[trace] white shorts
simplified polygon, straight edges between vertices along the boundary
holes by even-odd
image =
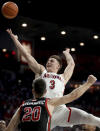
[[[60,105],[62,106],[58,106],[57,109],[56,107],[52,115],[51,122],[51,129],[55,128],[56,126],[65,127],[72,127],[73,125],[84,124],[95,125],[99,127],[100,123],[100,118],[93,116],[93,115],[86,112],[80,109],[72,107],[66,107],[66,105]]]
[[[62,106],[58,106],[57,109],[56,107],[52,115],[51,122],[51,129],[55,128],[57,126],[65,127],[68,126],[72,127],[73,125],[70,123],[68,122],[70,122],[71,112],[72,109],[70,107],[66,107],[66,105],[60,105]]]

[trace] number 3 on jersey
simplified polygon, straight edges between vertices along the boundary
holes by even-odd
[[[35,121],[39,121],[40,119],[41,111],[41,107],[39,106],[36,107],[35,108],[34,106],[33,111],[31,107],[28,107],[24,108],[24,111],[25,113],[22,119],[23,123],[25,121],[32,121],[30,120]]]
[[[55,87],[55,81],[53,80],[50,81],[50,87],[49,85],[50,89],[54,89]]]

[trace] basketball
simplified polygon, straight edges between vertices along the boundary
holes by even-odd
[[[16,17],[18,13],[19,10],[17,4],[13,2],[9,1],[5,3],[2,5],[1,11],[3,16],[8,19],[12,19]]]

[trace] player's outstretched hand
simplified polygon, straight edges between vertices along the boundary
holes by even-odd
[[[66,48],[63,52],[64,56],[65,55],[70,53],[70,49],[68,48]]]
[[[17,39],[18,39],[18,36],[13,34],[11,29],[7,29],[6,31],[7,31],[9,35]]]
[[[87,82],[92,85],[93,84],[96,82],[97,78],[95,76],[91,75],[89,75],[87,79]]]

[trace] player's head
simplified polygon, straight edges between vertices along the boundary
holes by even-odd
[[[0,131],[5,131],[6,127],[6,122],[4,120],[0,120]]]
[[[56,55],[51,55],[53,56],[50,56],[46,64],[46,68],[48,72],[53,72],[57,73],[62,67],[62,60],[60,56]]]
[[[34,95],[40,97],[42,97],[46,92],[46,84],[44,80],[40,78],[39,78],[35,80],[34,80],[32,84],[33,90],[32,88],[33,94]]]

